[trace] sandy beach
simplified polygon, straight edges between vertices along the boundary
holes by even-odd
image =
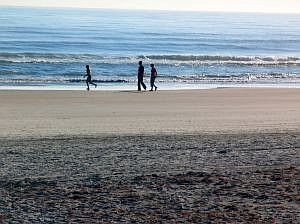
[[[0,91],[0,154],[0,223],[173,223],[300,223],[299,173],[300,149],[300,89],[264,89],[257,88],[241,89],[230,89],[191,90],[150,92],[118,91]]]
[[[0,137],[10,136],[14,137],[34,136],[81,135],[114,134],[140,134],[167,133],[171,134],[180,133],[217,133],[260,132],[273,132],[285,130],[299,130],[300,124],[300,89],[237,89],[190,90],[174,91],[145,92],[139,93],[135,91],[94,91],[89,92],[85,91],[0,91],[0,120],[1,126]]]

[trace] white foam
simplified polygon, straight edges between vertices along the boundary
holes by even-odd
[[[175,90],[204,89],[227,88],[300,88],[300,84],[284,84],[286,83],[280,84],[276,83],[272,84],[256,84],[252,83],[238,84],[222,83],[224,84],[183,84],[179,83],[173,84],[168,85],[159,83],[158,86],[158,90]],[[47,90],[56,91],[63,91],[61,90],[68,91],[86,91],[86,85],[79,86],[79,85],[75,86],[59,85],[52,86],[0,86],[0,90],[38,90],[43,91],[41,90],[49,91]],[[100,85],[96,88],[91,87],[91,91],[133,91],[137,89],[137,86],[132,84],[125,84],[123,85]],[[149,90],[149,85],[148,88]]]

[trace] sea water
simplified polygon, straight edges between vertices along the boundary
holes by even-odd
[[[90,65],[94,81],[98,83],[99,89],[136,89],[138,61],[143,60],[145,68],[145,81],[149,82],[150,63],[154,63],[158,71],[157,85],[162,89],[193,88],[239,87],[300,87],[300,14],[274,14],[198,12],[147,11],[127,10],[81,9],[11,7],[0,7],[0,89],[19,88],[60,89],[85,89],[85,65]]]

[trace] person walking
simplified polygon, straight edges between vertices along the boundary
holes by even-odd
[[[97,86],[98,85],[93,82],[92,81],[91,73],[89,65],[86,65],[86,75],[85,76],[87,77],[86,82],[88,92],[90,90],[89,85],[90,84],[94,85],[96,89]]]
[[[147,88],[143,81],[144,71],[144,67],[142,63],[142,61],[139,61],[138,76],[138,91],[141,91],[141,84],[143,87],[145,91]]]
[[[151,69],[151,79],[150,77],[151,90],[149,91],[153,91],[153,87],[155,88],[155,92],[157,90],[157,86],[153,83],[155,83],[155,80],[157,76],[157,71],[155,67],[154,68],[154,64],[152,64],[150,65]]]

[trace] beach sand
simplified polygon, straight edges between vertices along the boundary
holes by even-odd
[[[76,91],[0,91],[0,155],[0,223],[176,223],[300,223],[299,171],[300,151],[300,89],[268,89],[250,88],[248,89],[221,89],[144,92],[140,93],[133,91],[96,91],[92,92]]]
[[[99,91],[90,92],[84,91],[0,91],[0,120],[1,128],[0,137],[11,136],[35,136],[80,135],[113,134],[186,133],[225,133],[268,131],[295,130],[300,128],[300,89],[250,89],[219,89],[147,92],[123,91],[119,92]]]

